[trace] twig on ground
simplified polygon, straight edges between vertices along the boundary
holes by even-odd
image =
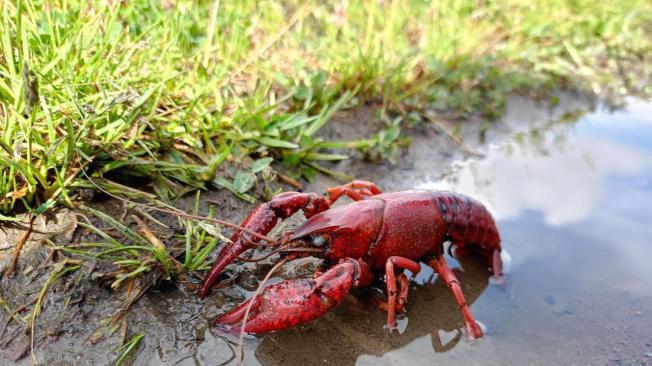
[[[31,234],[33,229],[33,224],[35,216],[30,214],[29,222],[28,224],[28,228],[23,234],[16,245],[11,263],[4,273],[5,278],[12,276],[16,266],[21,250]]]
[[[249,303],[245,312],[242,323],[238,343],[238,350],[239,358],[238,365],[240,365],[244,358],[243,343],[245,331],[246,324],[252,307],[255,300],[262,290],[264,286],[274,272],[289,260],[289,257],[284,258],[272,267],[265,277],[259,285],[256,291],[249,301]]]

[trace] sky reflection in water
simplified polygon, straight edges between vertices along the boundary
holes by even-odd
[[[547,226],[564,226],[564,230],[571,231],[613,244],[636,265],[636,271],[646,271],[649,279],[649,250],[646,238],[652,238],[652,187],[652,104],[630,99],[627,108],[614,112],[603,110],[587,115],[575,124],[557,123],[544,130],[518,136],[509,144],[492,148],[484,159],[463,162],[455,167],[449,177],[440,182],[428,182],[421,184],[419,188],[451,190],[469,195],[485,203],[498,221],[516,221],[526,219],[528,210],[541,215]],[[514,265],[526,259],[516,257]],[[551,248],[531,248],[535,251],[547,250]]]

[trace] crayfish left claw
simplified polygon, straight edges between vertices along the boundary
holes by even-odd
[[[352,287],[357,286],[360,279],[361,269],[365,270],[366,265],[361,266],[359,261],[347,259],[315,279],[301,279],[285,281],[278,284],[266,287],[260,295],[255,298],[245,325],[244,333],[260,333],[285,329],[313,320],[322,316],[334,307],[342,302]],[[242,324],[250,299],[218,319],[215,323],[223,330],[229,332],[240,332]]]
[[[325,198],[313,193],[285,192],[275,196],[271,201],[258,205],[240,225],[249,231],[264,235],[270,232],[279,221],[287,218],[299,210],[303,211],[306,217],[310,217],[329,208]],[[211,287],[223,270],[240,255],[257,243],[260,239],[255,237],[247,238],[248,234],[238,231],[236,231],[231,238],[233,244],[224,248],[212,266],[204,280],[198,293],[200,298],[204,298],[208,293]]]

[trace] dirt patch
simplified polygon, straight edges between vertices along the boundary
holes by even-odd
[[[31,233],[28,236],[22,250],[29,258],[29,253],[42,244],[46,239],[63,242],[70,240],[77,226],[77,219],[75,215],[71,210],[65,209],[59,209],[37,217],[34,221]],[[0,226],[0,271],[4,271],[10,264],[17,244],[25,234],[29,227],[29,216],[25,214],[18,216],[21,221],[13,222],[3,222]]]

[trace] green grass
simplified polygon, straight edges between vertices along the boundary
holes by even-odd
[[[177,278],[182,274],[208,269],[210,265],[208,257],[220,243],[231,242],[222,233],[221,227],[207,221],[195,220],[179,217],[180,224],[185,230],[184,234],[173,234],[169,228],[157,221],[144,210],[139,210],[135,207],[131,207],[131,211],[136,213],[121,222],[101,211],[82,205],[79,210],[85,221],[78,224],[92,235],[85,236],[85,240],[94,240],[54,247],[64,253],[83,259],[102,262],[111,266],[113,270],[108,277],[112,281],[111,288],[118,289],[124,283],[154,270],[155,279],[171,280]],[[198,214],[201,196],[199,190],[195,197],[195,208],[192,214]],[[151,229],[150,225],[162,229],[158,234]],[[215,217],[212,206],[207,218]],[[134,224],[138,226],[138,232],[132,228]],[[88,217],[93,217],[99,220],[92,220]]]
[[[141,341],[145,337],[145,333],[138,333],[130,339],[122,346],[118,350],[120,353],[114,364],[115,366],[119,366],[123,364],[134,350],[137,348]]]
[[[282,163],[286,174],[313,178],[321,162],[346,158],[346,149],[335,154],[332,147],[358,148],[388,158],[395,151],[401,119],[418,119],[426,110],[437,110],[459,120],[476,113],[491,117],[499,115],[508,93],[517,90],[544,90],[555,85],[599,92],[652,94],[650,87],[640,87],[636,78],[648,72],[652,29],[652,3],[646,0],[504,1],[376,1],[324,4],[320,1],[251,2],[211,1],[3,1],[0,6],[0,212],[4,221],[18,204],[38,214],[59,203],[71,205],[74,194],[80,187],[91,187],[82,173],[87,170],[97,175],[116,173],[149,178],[159,198],[166,201],[209,184],[227,188],[248,201],[257,199],[248,193],[255,182],[271,179],[266,166],[273,161]],[[380,101],[388,130],[362,141],[322,141],[317,134],[338,109],[349,108],[367,101]]]

